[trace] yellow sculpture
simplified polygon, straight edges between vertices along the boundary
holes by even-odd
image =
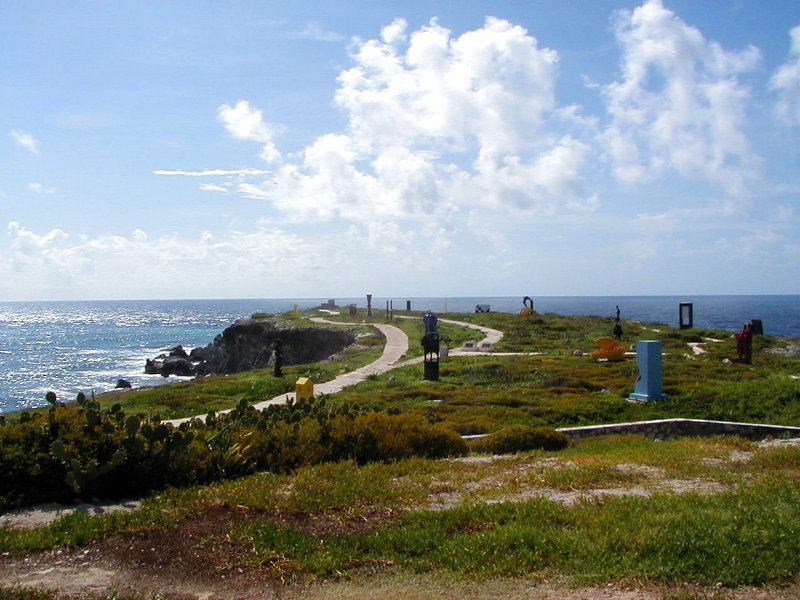
[[[314,398],[314,386],[313,381],[305,377],[301,377],[296,381],[295,388],[295,394],[298,401],[302,398],[308,399],[309,400]]]
[[[623,360],[626,348],[613,338],[607,337],[603,337],[594,341],[600,348],[590,353],[591,358],[596,359],[606,359],[610,361]]]

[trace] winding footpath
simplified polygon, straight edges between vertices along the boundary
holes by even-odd
[[[341,375],[327,382],[315,383],[314,387],[315,393],[324,394],[334,394],[345,388],[363,381],[367,376],[380,374],[398,367],[422,362],[422,356],[413,359],[401,361],[407,353],[409,348],[408,335],[396,326],[380,323],[370,324],[380,331],[386,339],[383,353],[377,360],[363,367]],[[441,319],[442,322],[460,325],[481,331],[486,337],[480,342],[497,343],[504,334],[500,331],[464,322]],[[274,398],[253,405],[254,409],[261,410],[271,405],[285,403],[293,394],[282,394]],[[207,414],[178,419],[163,421],[174,426],[197,419],[205,421]],[[353,325],[353,323],[331,321],[320,317],[313,317],[309,319],[314,322],[336,325]],[[455,350],[449,353],[453,356],[462,355],[479,355],[488,353],[480,352]],[[233,409],[219,411],[219,415],[226,413]]]

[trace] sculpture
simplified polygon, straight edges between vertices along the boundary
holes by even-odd
[[[616,340],[609,337],[603,337],[596,340],[595,341],[600,348],[590,353],[590,357],[596,360],[605,359],[610,361],[621,360],[624,358],[625,351],[625,347]]]
[[[534,314],[533,303],[533,299],[526,295],[523,299],[523,308],[518,312],[519,316],[528,316]]]
[[[752,349],[753,335],[751,327],[749,323],[746,323],[740,331],[734,334],[736,342],[737,354],[737,362],[745,364],[752,364]]]
[[[623,336],[623,331],[620,320],[620,309],[618,305],[616,307],[616,317],[612,332],[613,337],[619,340]]]
[[[424,379],[431,381],[438,381],[439,377],[439,364],[440,344],[441,338],[437,331],[437,317],[429,311],[422,318],[425,328],[425,334],[421,341],[424,353],[423,361],[424,367]]]
[[[282,370],[283,354],[282,349],[283,343],[281,339],[276,339],[273,344],[274,348],[273,350],[274,364],[274,377],[282,377]]]
[[[437,325],[438,321],[436,316],[429,311],[424,314],[422,318],[425,328],[425,333],[437,333]]]

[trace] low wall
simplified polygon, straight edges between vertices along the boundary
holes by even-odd
[[[633,434],[642,435],[652,439],[671,439],[683,437],[697,437],[723,435],[737,435],[751,440],[758,441],[768,438],[800,438],[800,427],[687,419],[667,419],[659,420],[565,428],[558,429],[574,439],[579,439],[592,436]]]

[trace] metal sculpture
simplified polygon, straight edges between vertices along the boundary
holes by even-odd
[[[616,307],[616,317],[612,332],[612,336],[618,340],[622,338],[623,333],[623,329],[620,320],[620,309],[618,305]]]
[[[533,303],[533,299],[526,295],[523,299],[523,308],[517,313],[521,316],[528,316],[534,314]]]
[[[440,346],[441,338],[438,333],[437,326],[438,321],[435,315],[428,311],[422,318],[425,328],[425,334],[421,341],[424,353],[423,359],[424,369],[424,379],[431,381],[439,381],[439,368]]]
[[[283,351],[283,341],[277,338],[274,342],[273,352],[274,362],[274,377],[282,377]]]

